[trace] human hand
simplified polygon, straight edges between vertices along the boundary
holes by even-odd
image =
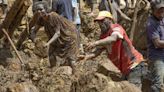
[[[31,38],[32,42],[36,42],[35,37],[36,39],[36,34],[34,32],[34,27],[32,27],[29,37],[30,40]]]
[[[89,54],[87,55],[78,55],[77,58],[78,56],[78,61],[86,61],[92,58],[93,57],[92,53],[91,55]]]
[[[95,48],[93,47],[97,47],[96,46],[95,42],[91,42],[85,45],[87,46],[86,49],[87,50],[89,50]]]
[[[83,60],[85,57],[85,55],[78,55],[77,57],[79,62],[79,60]]]
[[[29,36],[30,41],[31,39],[33,43],[34,42],[35,43],[36,42],[35,39],[35,35],[31,34]]]
[[[50,45],[47,43],[42,46],[45,48],[46,48]]]

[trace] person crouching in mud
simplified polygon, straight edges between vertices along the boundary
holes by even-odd
[[[58,14],[54,12],[48,13],[46,10],[46,9],[42,3],[37,3],[37,5],[35,5],[37,10],[36,13],[39,13],[39,16],[37,22],[33,28],[31,32],[31,38],[34,42],[35,40],[36,34],[40,27],[43,26],[44,26],[45,30],[46,33],[49,39],[49,40],[44,46],[49,48],[48,50],[48,54],[50,65],[51,67],[63,65],[67,65],[72,67],[73,69],[74,63],[75,63],[78,51],[77,33],[76,28],[73,24],[73,23],[69,21],[63,17],[59,16]],[[64,63],[59,62],[58,58],[56,57],[58,57],[64,61]]]

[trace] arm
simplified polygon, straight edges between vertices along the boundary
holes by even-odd
[[[35,41],[34,42],[36,35],[36,34],[40,28],[42,26],[38,25],[34,25],[36,26],[32,27],[30,34],[30,38],[34,43]]]
[[[103,51],[103,49],[97,48],[95,51],[90,54],[92,59],[93,58],[94,58],[100,55]]]
[[[146,32],[147,30],[147,35],[150,41],[151,40],[152,41],[156,49],[157,48],[164,48],[164,40],[161,40],[160,37],[161,37],[160,32],[164,31],[157,28],[159,27],[157,27],[152,24],[150,23],[152,22],[148,22],[147,25]]]
[[[154,39],[153,38],[153,42],[156,48],[164,48],[164,40],[161,40],[158,38]]]
[[[110,44],[113,42],[117,41],[118,37],[119,39],[118,35],[114,34],[110,36],[105,38],[106,39],[99,40],[94,43],[96,47],[97,46],[100,46]]]
[[[115,11],[116,10],[121,16],[123,18],[126,20],[131,21],[131,17],[130,19],[126,14],[121,11],[120,7],[115,0],[113,3],[113,7]]]
[[[84,60],[88,60],[96,57],[100,55],[100,54],[105,50],[101,48],[97,48],[94,52],[91,53],[86,55],[84,59]]]
[[[60,31],[57,31],[53,36],[46,44],[46,46],[48,46],[57,39],[60,35]]]

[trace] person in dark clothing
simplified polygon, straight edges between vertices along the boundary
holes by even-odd
[[[53,11],[66,18],[71,21],[73,21],[73,11],[72,0],[53,0],[52,5],[52,11]]]
[[[151,2],[152,6],[152,14],[148,19],[146,29],[147,33],[148,47],[148,56],[149,60],[148,65],[150,72],[151,78],[152,83],[151,88],[152,91],[150,92],[164,92],[160,90],[164,87],[164,3],[162,2],[158,2],[154,1],[156,2]]]

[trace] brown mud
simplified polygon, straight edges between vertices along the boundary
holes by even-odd
[[[47,37],[45,36],[44,29],[42,29],[38,32],[37,41],[35,45],[32,41],[27,39],[23,44],[19,52],[25,63],[24,69],[22,69],[21,65],[13,50],[2,48],[0,43],[0,92],[142,92],[138,88],[128,82],[123,80],[120,72],[108,59],[104,53],[100,56],[95,59],[84,62],[77,62],[75,66],[75,70],[73,74],[71,67],[67,66],[49,68],[49,64],[46,52],[48,50],[42,46],[47,41]],[[96,16],[88,16],[88,10],[86,11],[84,10],[81,14],[82,23],[80,33],[81,39],[81,43],[84,44],[99,39],[100,31],[99,26],[93,21]],[[135,30],[134,44],[139,50],[144,51],[146,50],[145,44],[146,42],[144,34],[145,30],[143,25],[146,21],[142,22],[138,22]],[[124,26],[128,33],[130,31],[131,23],[121,19],[120,23]],[[138,15],[138,19],[141,20],[145,17],[147,17],[147,12],[144,12],[145,14],[142,13]],[[18,38],[21,31],[17,31],[14,35],[14,43],[17,37]],[[150,92],[146,89],[150,88],[145,88],[143,92]],[[143,42],[137,41],[144,39]],[[146,87],[148,85],[145,81]],[[15,0],[10,0],[13,1]]]

